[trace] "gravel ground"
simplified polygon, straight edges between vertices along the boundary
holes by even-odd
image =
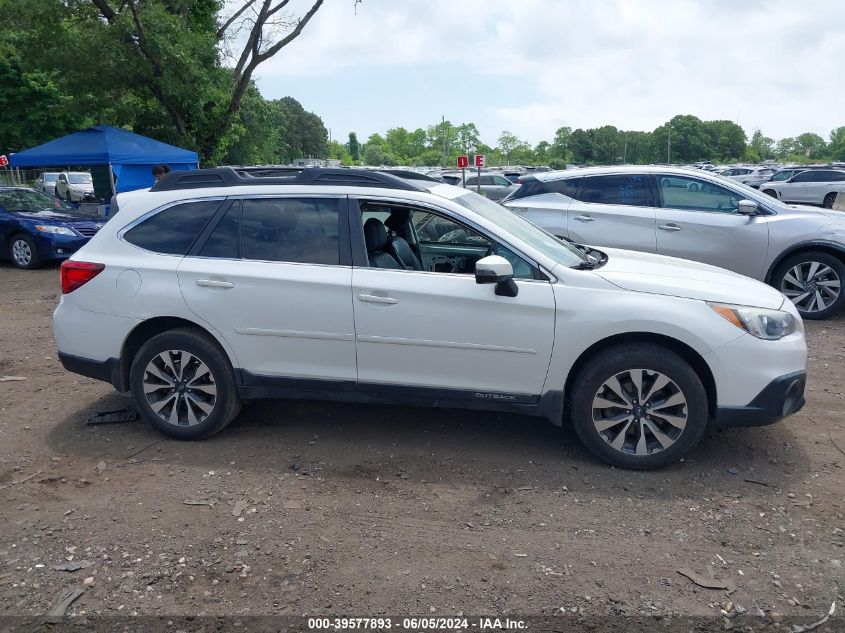
[[[27,378],[0,384],[0,616],[45,614],[65,589],[85,589],[67,609],[68,615],[242,616],[287,614],[394,615],[517,614],[585,620],[628,616],[702,616],[725,627],[750,615],[765,627],[818,620],[836,599],[842,613],[845,506],[845,423],[843,419],[845,317],[807,325],[810,350],[808,403],[801,412],[771,427],[708,432],[702,444],[683,462],[656,473],[626,472],[598,463],[579,444],[573,432],[529,417],[477,412],[289,401],[255,403],[221,434],[200,444],[167,440],[141,422],[88,427],[83,421],[90,412],[122,408],[130,402],[107,385],[63,371],[51,337],[51,314],[57,302],[58,268],[22,272],[0,263],[0,375]],[[688,569],[729,589],[702,588],[677,570]],[[816,630],[845,631],[845,623],[831,621]]]

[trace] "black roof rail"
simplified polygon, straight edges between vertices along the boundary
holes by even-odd
[[[220,167],[187,171],[171,171],[152,186],[151,191],[167,191],[219,187],[230,187],[254,185],[324,185],[370,187],[407,190],[419,190],[421,189],[395,175],[371,170],[340,168],[289,168],[283,167],[249,168]]]
[[[383,169],[378,171],[381,173],[389,174],[395,176],[408,180],[417,180],[438,183],[442,184],[442,181],[425,174],[408,170],[396,169]]]

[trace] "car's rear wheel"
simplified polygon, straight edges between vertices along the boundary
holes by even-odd
[[[777,199],[777,194],[775,190],[770,189],[766,189],[762,191],[765,194],[776,199]]]
[[[588,449],[599,458],[615,466],[633,469],[654,469],[673,463],[688,453],[699,441],[707,425],[708,407],[706,392],[698,375],[684,359],[668,349],[653,344],[631,344],[605,350],[588,361],[576,378],[571,400],[571,416],[576,433]]]
[[[818,320],[827,318],[843,308],[842,284],[845,279],[845,264],[839,259],[831,254],[819,251],[809,251],[789,257],[780,264],[773,275],[772,284],[791,300],[804,319]]]
[[[831,192],[824,197],[822,206],[825,208],[832,209],[837,195],[835,192]]]
[[[15,267],[23,269],[34,269],[40,267],[41,261],[34,241],[28,236],[20,234],[13,237],[9,244],[9,255],[12,262]]]
[[[134,358],[130,372],[130,384],[133,396],[143,415],[159,431],[176,439],[193,440],[206,438],[222,430],[235,418],[241,407],[231,366],[224,352],[215,341],[201,331],[189,328],[180,328],[157,335],[144,344]]]

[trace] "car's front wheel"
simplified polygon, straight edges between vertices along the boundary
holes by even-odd
[[[824,197],[822,206],[828,209],[832,209],[836,199],[837,193],[831,192]]]
[[[764,189],[763,192],[765,194],[776,199],[777,199],[777,194],[775,190],[769,189]]]
[[[814,320],[826,319],[843,308],[842,284],[845,279],[845,264],[839,259],[831,254],[819,251],[810,251],[789,257],[780,264],[773,275],[772,284],[792,301],[803,318]]]
[[[576,377],[571,399],[571,418],[578,437],[594,455],[615,466],[634,469],[654,469],[673,463],[688,453],[699,441],[707,425],[708,407],[706,392],[698,375],[684,359],[668,349],[653,344],[631,344],[607,349],[590,359]]]
[[[41,261],[34,241],[27,235],[20,234],[13,237],[9,245],[9,255],[12,262],[15,267],[23,269],[34,269],[40,267]]]
[[[135,356],[130,371],[130,385],[133,396],[145,418],[161,432],[176,439],[189,440],[203,439],[220,431],[234,419],[241,407],[231,366],[224,352],[212,338],[197,329],[180,328],[157,335],[144,344]]]

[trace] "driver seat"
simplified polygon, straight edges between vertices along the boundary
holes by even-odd
[[[390,250],[401,266],[408,270],[423,271],[424,267],[409,243],[397,232],[402,228],[407,226],[411,211],[407,209],[401,210],[393,210],[388,218],[385,222],[385,226],[390,230],[390,235],[388,239],[388,245]]]

